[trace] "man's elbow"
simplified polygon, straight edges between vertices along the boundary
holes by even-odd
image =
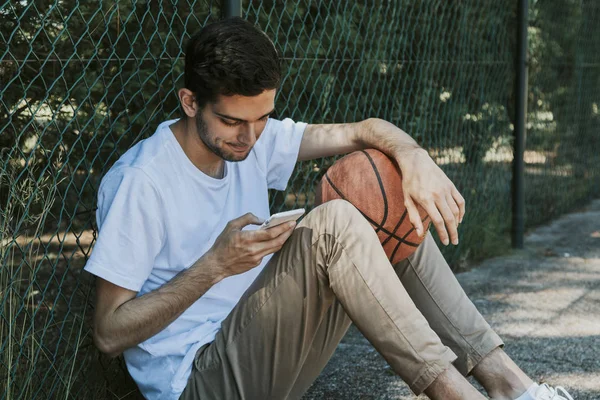
[[[98,329],[94,329],[93,336],[93,340],[95,345],[99,351],[111,358],[114,358],[120,355],[122,351],[117,345],[114,340],[111,340],[110,336],[101,333]]]
[[[384,123],[388,122],[380,118],[374,117],[370,117],[361,121],[361,124],[368,129],[374,129],[372,128],[378,124]]]

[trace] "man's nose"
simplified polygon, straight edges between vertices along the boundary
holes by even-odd
[[[256,130],[254,124],[247,124],[244,130],[241,135],[240,140],[242,142],[248,145],[253,146],[256,141]]]

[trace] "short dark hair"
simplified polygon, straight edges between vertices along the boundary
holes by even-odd
[[[198,105],[202,108],[209,102],[215,102],[219,95],[232,95],[255,96],[266,90],[277,89],[281,82],[281,62],[277,51],[273,43],[265,33],[250,23],[238,17],[226,19],[207,25],[190,38],[186,48],[184,84],[186,88],[194,92]]]

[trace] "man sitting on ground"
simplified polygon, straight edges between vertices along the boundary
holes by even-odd
[[[123,155],[103,178],[99,191],[97,218],[100,235],[85,269],[98,277],[93,339],[101,351],[115,356],[123,352],[130,374],[148,399],[299,399],[324,368],[352,321],[416,395],[423,392],[433,399],[481,399],[485,398],[464,378],[471,373],[494,399],[566,399],[551,387],[535,384],[502,350],[503,343],[465,295],[430,235],[424,232],[415,204],[424,206],[444,243],[458,244],[457,227],[464,215],[464,200],[450,180],[416,142],[396,126],[377,118],[355,123],[315,125],[270,118],[281,77],[278,53],[267,35],[237,17],[209,25],[190,39],[185,56],[185,87],[178,92],[184,117],[162,123],[151,137],[140,142]],[[414,255],[392,267],[372,227],[351,204],[338,199],[316,208],[297,225],[290,223],[263,230],[255,229],[269,214],[268,188],[284,191],[297,160],[307,160],[351,152],[362,148],[376,148],[397,160],[404,177],[403,187],[411,222],[426,238]]]

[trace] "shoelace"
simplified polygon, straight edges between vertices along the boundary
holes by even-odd
[[[544,396],[539,400],[560,400],[564,399],[569,400],[575,400],[571,396],[563,387],[559,386],[553,388],[545,383],[539,386],[546,388],[546,392],[542,394]]]

